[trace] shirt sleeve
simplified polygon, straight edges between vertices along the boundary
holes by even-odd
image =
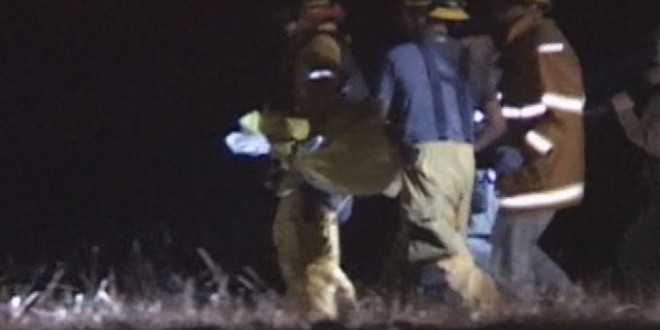
[[[618,114],[618,118],[629,140],[640,147],[644,146],[643,132],[641,122],[635,113],[631,110],[627,111],[623,111]]]
[[[394,65],[390,58],[388,57],[383,65],[378,83],[377,97],[382,106],[385,111],[389,110],[394,97],[395,88],[396,84],[396,79],[395,74]]]
[[[476,72],[475,73],[477,81],[479,101],[482,103],[498,100],[497,96],[498,94],[497,89],[497,85],[499,73],[494,63],[476,63]]]
[[[564,38],[556,35],[551,38],[546,37],[540,39],[536,46],[535,65],[541,89],[540,101],[547,111],[537,122],[535,126],[525,135],[525,140],[530,147],[542,155],[550,152],[566,134],[566,130],[582,130],[582,114],[586,99],[583,86],[580,64],[570,45]]]

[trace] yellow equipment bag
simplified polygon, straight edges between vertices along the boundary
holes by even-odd
[[[295,149],[291,159],[291,164],[303,177],[307,183],[321,190],[338,194],[359,195],[379,194],[389,187],[396,179],[401,167],[401,162],[396,145],[391,141],[386,133],[384,121],[380,116],[377,106],[371,99],[358,103],[343,103],[334,108],[325,126],[320,131],[323,141],[320,147],[310,150],[303,147],[306,143],[302,143]]]

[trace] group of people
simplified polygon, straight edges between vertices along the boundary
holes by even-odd
[[[384,284],[402,292],[420,287],[424,294],[479,310],[494,310],[508,301],[528,302],[583,295],[564,272],[540,247],[538,241],[559,210],[581,203],[584,190],[584,145],[583,112],[586,99],[579,60],[557,25],[544,15],[552,0],[494,0],[494,17],[505,33],[493,39],[487,36],[454,38],[451,27],[471,18],[461,0],[401,0],[401,14],[409,39],[387,51],[375,92],[371,93],[338,25],[345,17],[343,7],[331,0],[298,0],[289,7],[283,23],[290,42],[283,61],[280,88],[266,112],[243,121],[244,126],[264,135],[270,144],[268,149],[276,164],[271,185],[279,199],[273,228],[279,266],[289,294],[297,300],[302,315],[309,320],[341,318],[355,308],[356,290],[340,264],[339,225],[349,217],[354,195],[382,193],[400,200],[401,216],[400,229],[384,271]],[[642,91],[616,94],[607,108],[617,115],[631,140],[654,157],[656,168],[660,157],[660,68],[649,70]],[[475,263],[475,251],[468,245],[468,233],[477,208],[495,210],[494,227],[488,238],[493,250]],[[357,175],[336,177],[378,182],[369,188],[351,189],[350,184],[333,185],[332,175],[325,171],[338,163],[341,171],[356,171]],[[660,194],[657,181],[652,204],[644,213],[638,229],[641,233],[660,220]],[[475,206],[475,184],[497,181],[497,198],[485,199],[486,206]],[[630,258],[660,268],[660,246],[641,257]],[[496,156],[492,162],[486,161],[485,171],[477,170],[476,154],[487,149]],[[360,133],[353,132],[354,144],[344,141],[353,120]],[[636,254],[636,238],[631,238],[630,254]],[[372,144],[359,150],[362,138]],[[310,162],[310,155],[316,155],[324,161]],[[384,137],[370,139],[368,134]]]

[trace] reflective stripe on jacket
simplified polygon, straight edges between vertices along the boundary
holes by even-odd
[[[500,84],[504,114],[517,127],[523,128],[513,139],[514,143],[522,152],[525,158],[524,166],[518,171],[504,178],[501,182],[502,197],[499,204],[504,208],[519,209],[561,208],[579,203],[583,197],[584,185],[584,137],[582,115],[585,98],[580,64],[570,45],[554,23],[540,14],[532,14],[521,19],[511,29],[507,47],[502,54],[501,63],[503,74]]]

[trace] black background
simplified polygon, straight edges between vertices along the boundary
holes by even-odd
[[[275,18],[277,1],[240,0],[118,1],[107,0],[1,1],[0,6],[0,250],[4,266],[10,260],[19,265],[35,265],[60,261],[83,265],[93,246],[98,246],[104,263],[122,264],[134,241],[140,241],[148,257],[192,272],[203,266],[195,254],[195,247],[205,247],[228,270],[250,265],[270,279],[274,278],[270,230],[275,201],[262,183],[266,168],[264,160],[231,156],[220,141],[240,114],[264,104],[283,39]],[[606,117],[588,122],[588,195],[583,206],[564,212],[544,238],[544,245],[578,279],[602,278],[612,263],[621,232],[631,223],[643,194],[637,186],[639,154],[626,143],[615,121]],[[595,104],[623,85],[641,69],[650,31],[660,20],[658,0],[557,0],[553,14],[582,59],[590,104]],[[396,203],[375,197],[358,204],[355,217],[344,229],[346,267],[354,277],[367,281],[377,277],[378,267],[396,221]],[[349,16],[345,29],[352,34],[357,56],[372,81],[382,53],[397,39],[396,13],[394,0],[345,0]],[[471,6],[478,21],[487,12],[489,0],[473,0]]]

